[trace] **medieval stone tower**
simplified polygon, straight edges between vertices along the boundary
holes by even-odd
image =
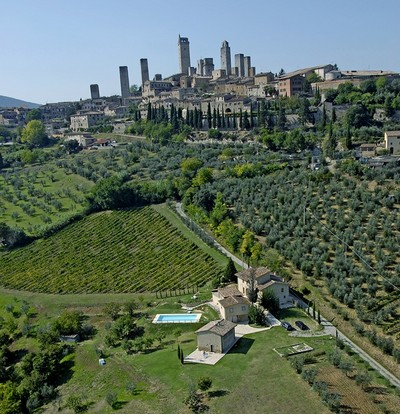
[[[129,83],[128,67],[126,66],[120,66],[119,69],[120,76],[121,92],[121,98],[125,98],[130,96]]]
[[[179,63],[179,69],[180,73],[187,75],[190,67],[190,58],[189,41],[187,37],[181,37],[179,34],[178,41]]]
[[[221,48],[220,54],[221,62],[221,69],[225,70],[228,77],[231,73],[231,53],[229,44],[227,41],[223,41]]]
[[[149,75],[148,62],[147,58],[141,58],[140,61],[141,70],[142,88],[144,84],[144,83],[149,80]]]

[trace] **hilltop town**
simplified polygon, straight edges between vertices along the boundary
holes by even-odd
[[[377,70],[340,70],[336,65],[328,64],[313,66],[286,73],[282,68],[279,73],[257,72],[250,56],[238,52],[232,59],[230,44],[225,40],[221,45],[219,66],[212,57],[199,59],[196,67],[192,66],[189,38],[178,36],[178,73],[163,77],[159,72],[150,79],[148,58],[140,58],[141,85],[130,85],[128,66],[119,66],[119,75],[121,91],[120,96],[102,97],[99,84],[90,84],[91,98],[74,102],[49,103],[40,107],[40,118],[44,123],[49,136],[77,140],[84,148],[95,144],[95,140],[86,133],[100,131],[123,133],[136,121],[141,119],[154,120],[155,112],[160,108],[169,113],[176,111],[176,116],[191,127],[200,132],[212,129],[228,132],[235,132],[265,127],[287,131],[308,123],[312,125],[334,117],[343,117],[347,109],[346,104],[369,105],[370,101],[361,99],[338,102],[336,95],[359,90],[370,94],[369,84],[396,84],[400,78],[397,72]],[[0,124],[10,128],[24,125],[27,109],[23,108],[0,109]],[[395,120],[400,119],[398,111],[400,107],[399,102],[390,96],[389,108],[377,105],[372,116],[376,121]],[[397,132],[384,137],[383,132],[373,140],[390,153],[398,154],[400,150]],[[283,121],[279,117],[276,103],[288,98],[297,98],[294,104],[284,105],[285,112]],[[369,155],[377,155],[376,147],[371,150],[370,140],[355,139],[361,143],[369,144]],[[266,113],[271,106],[276,112],[267,119]],[[302,103],[303,99],[305,113],[299,115]]]

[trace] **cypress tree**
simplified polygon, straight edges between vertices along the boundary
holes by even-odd
[[[332,113],[332,122],[335,123],[337,119],[336,112],[335,108],[333,108]]]
[[[195,129],[198,129],[198,112],[197,107],[195,107],[194,112],[194,116],[193,125]]]
[[[257,123],[259,127],[262,125],[261,114],[261,106],[260,102],[257,102]]]
[[[221,117],[220,112],[218,107],[217,110],[217,128],[220,129],[221,127]]]
[[[199,109],[198,112],[198,128],[201,129],[203,128],[203,113],[201,109]]]
[[[323,108],[321,123],[321,126],[324,131],[326,127],[326,108],[324,103]]]
[[[178,358],[179,359],[180,359],[181,351],[180,345],[178,344],[177,352]]]
[[[234,111],[233,114],[232,125],[234,129],[237,129],[236,114]]]
[[[321,318],[319,308],[318,310],[318,314],[317,318],[318,320],[318,324],[321,324]]]
[[[178,132],[179,130],[179,124],[176,111],[174,111],[173,116],[171,122],[173,129],[174,132]]]
[[[249,118],[247,110],[244,113],[243,124],[244,125],[242,125],[245,130],[249,130],[250,129],[250,125]]]
[[[185,121],[186,125],[189,125],[190,124],[189,119],[189,110],[187,107],[186,111],[186,115],[185,119],[186,117]]]
[[[217,127],[217,113],[215,108],[215,106],[213,110],[212,121],[212,127],[215,128]]]
[[[242,109],[240,109],[239,118],[239,129],[242,129],[243,127],[243,116]]]
[[[224,272],[224,279],[225,281],[234,282],[236,281],[236,277],[235,274],[237,273],[236,268],[232,259],[230,257]]]
[[[147,109],[147,121],[151,121],[152,119],[152,107],[150,102],[148,102]]]
[[[212,120],[211,107],[210,102],[208,102],[207,111],[207,117],[208,125],[208,129],[211,129],[212,125]]]
[[[194,113],[191,109],[189,112],[189,124],[193,129],[194,127]]]
[[[313,318],[315,321],[316,317],[315,302],[313,302],[313,308],[312,306],[313,312]]]

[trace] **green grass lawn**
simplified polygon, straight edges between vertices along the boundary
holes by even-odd
[[[328,413],[329,411],[320,398],[290,365],[291,358],[280,357],[272,348],[289,346],[304,341],[297,337],[292,337],[283,329],[278,327],[243,337],[231,351],[214,366],[195,364],[181,365],[177,355],[178,342],[186,356],[196,348],[196,330],[209,320],[216,318],[215,312],[204,307],[204,316],[200,324],[151,324],[152,316],[157,313],[175,313],[181,311],[181,305],[191,299],[190,295],[178,298],[157,299],[143,295],[49,295],[1,290],[0,295],[0,316],[6,320],[11,317],[10,304],[17,313],[28,303],[32,322],[40,326],[48,323],[66,308],[82,310],[97,332],[94,337],[77,344],[75,354],[67,357],[65,364],[72,366],[58,388],[59,398],[45,406],[44,413],[69,412],[65,407],[65,402],[69,395],[80,395],[88,404],[88,413],[111,413],[115,411],[105,401],[106,394],[112,390],[118,395],[117,412],[124,413],[140,412],[147,413],[189,413],[183,402],[191,385],[195,387],[200,376],[210,376],[214,384],[204,400],[212,413],[297,413]],[[161,345],[158,338],[148,352],[129,355],[120,347],[108,348],[104,342],[110,318],[104,314],[104,305],[111,302],[124,303],[133,299],[139,303],[138,315],[143,313],[147,314],[136,321],[138,325],[145,326],[148,334],[157,338],[157,332],[165,333]],[[312,356],[322,378],[332,379],[334,385],[340,378],[340,370],[332,376],[332,366],[327,363],[325,353],[335,347],[335,339],[328,337],[309,337],[304,340],[315,350],[303,355]],[[349,394],[356,404],[365,404],[365,393],[353,380],[349,382]],[[22,336],[13,345],[12,351],[27,349],[37,351],[35,339]],[[301,309],[284,310],[287,319],[301,317]],[[107,364],[100,367],[96,350],[100,347],[103,351]],[[394,405],[398,399],[392,392],[383,401]],[[383,385],[375,373],[371,371],[374,384]],[[199,294],[203,299],[211,293],[204,290]],[[364,363],[355,363],[357,369],[365,369]],[[128,385],[134,385],[134,393],[127,389]],[[305,315],[303,320],[308,324],[312,321]]]
[[[328,413],[329,411],[320,401],[318,396],[294,371],[287,360],[278,356],[271,348],[291,342],[295,343],[294,338],[289,338],[286,332],[276,328],[261,333],[250,335],[240,340],[237,346],[215,366],[192,364],[181,365],[177,357],[176,343],[167,344],[163,349],[148,353],[130,356],[118,350],[111,350],[105,367],[99,366],[92,342],[78,345],[74,374],[68,384],[61,389],[62,396],[74,392],[86,396],[93,404],[88,412],[113,412],[104,403],[105,394],[110,390],[116,391],[122,404],[119,412],[124,413],[136,412],[140,410],[151,413],[187,413],[183,401],[191,385],[196,385],[200,376],[210,376],[214,382],[206,402],[214,413]],[[186,355],[196,348],[195,336],[192,331],[180,335],[180,344]],[[128,381],[137,384],[137,392],[132,397],[124,388]],[[330,346],[331,341],[327,339],[318,342],[319,348]],[[169,328],[174,331],[176,326]]]

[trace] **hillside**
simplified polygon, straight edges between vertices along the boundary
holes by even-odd
[[[31,109],[36,108],[40,106],[40,104],[30,102],[5,96],[0,95],[0,108],[25,107]]]
[[[129,293],[147,291],[162,291],[180,289],[193,289],[219,275],[222,269],[218,263],[195,244],[190,242],[160,214],[150,207],[127,211],[108,211],[92,215],[66,228],[48,239],[39,240],[23,248],[0,254],[1,265],[0,282],[2,286],[15,289],[49,293]]]

